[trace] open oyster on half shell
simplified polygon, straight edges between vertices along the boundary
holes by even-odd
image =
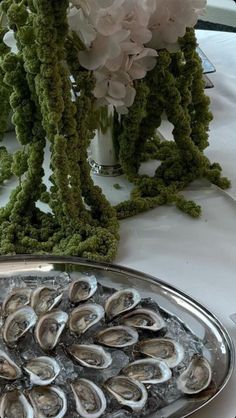
[[[165,338],[156,338],[152,339],[149,339],[141,341],[137,345],[136,350],[150,357],[164,360],[167,365],[171,368],[173,368],[183,361],[184,357],[184,349],[181,344],[173,340]]]
[[[69,299],[73,304],[77,304],[81,302],[86,301],[94,295],[97,290],[98,285],[96,277],[92,275],[93,276],[84,276],[74,281],[70,284],[68,293]]]
[[[60,367],[58,363],[54,358],[42,356],[27,361],[24,367],[24,371],[25,370],[29,376],[31,384],[41,386],[47,386],[51,384],[56,378],[60,372]]]
[[[148,394],[146,389],[143,384],[128,377],[122,376],[117,376],[109,379],[105,384],[105,386],[108,391],[121,405],[126,406],[130,408],[134,411],[138,411],[144,408],[148,398]]]
[[[29,305],[31,296],[32,290],[28,288],[15,288],[7,296],[3,302],[2,309],[5,315],[8,315],[14,312],[18,309],[23,307]]]
[[[0,349],[0,382],[1,380],[2,379],[12,381],[17,379],[21,377],[22,373],[20,368],[17,365],[4,351]]]
[[[141,299],[141,297],[138,291],[132,288],[128,289],[126,289],[115,292],[114,294],[107,299],[105,306],[105,310],[106,314],[109,319],[112,319],[124,313],[133,309],[140,303]]]
[[[35,417],[40,418],[63,418],[67,411],[67,400],[65,394],[62,389],[56,386],[50,386],[44,387],[35,387],[28,393],[29,397],[34,409],[35,413]]]
[[[192,359],[187,369],[181,374],[177,380],[177,385],[179,390],[180,390],[184,393],[189,395],[193,395],[199,393],[207,388],[210,384],[212,377],[212,372],[211,367],[207,360],[203,357],[197,354],[195,354]]]
[[[103,392],[96,384],[89,380],[85,379],[78,379],[70,385],[73,391],[76,403],[76,409],[80,417],[85,418],[98,418],[106,411],[107,403],[106,398]]]
[[[31,305],[34,310],[38,316],[40,316],[50,311],[56,307],[58,306],[62,299],[63,295],[63,291],[60,291],[62,290],[47,286],[40,286],[34,290],[31,296]]]
[[[156,359],[149,358],[145,359],[138,360],[126,366],[122,371],[123,374],[133,379],[141,382],[147,384],[158,384],[163,383],[167,381],[172,377],[172,373],[170,369],[164,361]]]
[[[67,323],[68,319],[68,314],[60,310],[55,310],[41,317],[37,324],[35,329],[35,333],[36,339],[41,348],[45,351],[50,351],[54,349],[58,343],[61,335]]]
[[[166,326],[165,323],[164,319],[157,313],[149,309],[141,308],[140,309],[133,310],[135,311],[129,313],[122,317],[120,322],[125,325],[140,329],[148,330],[153,331],[158,331],[162,329]]]
[[[17,310],[8,316],[5,322],[3,329],[3,337],[7,345],[15,345],[19,339],[25,335],[35,324],[37,320],[37,316],[32,308],[28,306],[26,306]]]
[[[81,344],[74,344],[67,350],[75,360],[83,366],[86,367],[98,369],[103,369],[107,368],[111,365],[112,361],[112,357],[111,357],[110,353],[106,352],[101,346],[92,344],[91,345]]]
[[[0,417],[3,418],[33,418],[35,417],[34,412],[32,407],[25,396],[17,390],[13,390],[13,391],[6,392],[2,397],[0,401]]]
[[[136,330],[130,327],[126,326],[113,326],[115,327],[110,327],[103,330],[97,333],[96,338],[98,342],[99,343],[106,346],[110,347],[119,348],[123,348],[136,344],[139,338],[139,336]]]
[[[97,323],[104,317],[105,313],[105,312],[102,306],[97,304],[89,303],[91,304],[84,304],[76,308],[71,312],[69,320],[69,325],[70,331],[78,335],[80,335],[84,333],[90,328]]]

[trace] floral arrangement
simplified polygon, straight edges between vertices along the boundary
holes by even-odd
[[[70,30],[77,34],[85,48],[77,54],[82,67],[93,72],[96,81],[95,88],[93,92],[99,106],[112,105],[116,108],[117,112],[124,114],[128,113],[128,108],[133,105],[136,93],[134,85],[135,80],[143,79],[149,71],[153,70],[157,62],[158,50],[165,48],[172,52],[178,50],[178,38],[184,36],[187,27],[193,27],[197,22],[199,16],[206,4],[206,0],[126,0],[101,1],[87,0],[71,0],[69,14],[69,24]]]
[[[204,85],[200,60],[196,52],[196,41],[193,27],[205,5],[206,0],[71,0],[3,0],[1,4],[2,20],[6,20],[0,31],[0,133],[4,138],[10,110],[21,148],[12,156],[3,146],[0,150],[0,181],[4,181],[14,174],[18,179],[18,185],[11,195],[8,204],[0,210],[0,254],[31,253],[49,253],[80,256],[101,261],[111,261],[115,256],[119,239],[119,227],[118,220],[164,204],[173,204],[193,217],[200,216],[201,208],[193,202],[186,201],[180,192],[196,178],[205,178],[223,188],[229,187],[229,181],[221,175],[221,166],[217,163],[211,163],[203,153],[208,144],[208,128],[212,116],[209,110],[209,100],[204,93]],[[87,148],[99,124],[99,107],[114,105],[114,135],[121,164],[126,177],[135,185],[129,200],[112,207],[98,187],[93,184],[87,159]],[[174,126],[174,141],[162,141],[155,132],[161,123],[163,111]],[[47,140],[50,148],[51,189],[45,187],[43,166],[45,149]],[[157,168],[153,177],[139,174],[140,163],[150,158],[158,160]],[[16,47],[10,50],[9,39],[14,36]],[[39,209],[38,202],[44,202],[48,205],[45,211]]]

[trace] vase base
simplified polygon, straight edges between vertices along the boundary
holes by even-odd
[[[110,177],[116,177],[122,175],[123,173],[121,166],[119,164],[110,166],[102,165],[101,165],[97,163],[90,157],[89,159],[89,163],[91,167],[92,173],[99,176]]]

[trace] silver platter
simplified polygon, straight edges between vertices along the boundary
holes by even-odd
[[[199,303],[181,291],[155,278],[133,270],[117,266],[88,262],[78,258],[67,257],[37,256],[13,256],[11,257],[0,257],[0,290],[3,283],[9,276],[19,274],[29,277],[29,285],[33,285],[35,281],[34,277],[38,275],[46,275],[61,272],[67,272],[72,275],[78,272],[86,272],[95,274],[102,285],[113,288],[120,289],[130,287],[134,287],[140,292],[142,297],[146,298],[150,297],[159,304],[162,309],[178,317],[181,321],[185,323],[189,330],[204,343],[206,355],[210,360],[213,371],[213,385],[207,390],[194,397],[183,396],[166,407],[162,408],[159,412],[149,416],[148,418],[181,418],[188,417],[214,399],[222,390],[228,382],[232,374],[234,366],[234,348],[230,337],[224,327],[214,315]]]

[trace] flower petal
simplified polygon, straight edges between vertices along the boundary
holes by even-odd
[[[126,95],[126,90],[125,86],[121,82],[112,80],[109,82],[108,93],[110,97],[117,99],[121,99],[125,97]]]

